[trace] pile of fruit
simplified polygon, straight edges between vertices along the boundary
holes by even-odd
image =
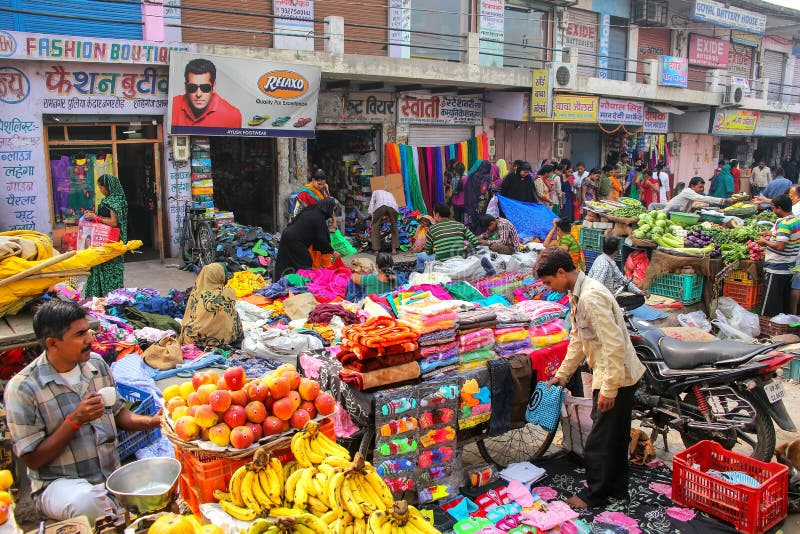
[[[181,515],[173,513],[166,513],[158,517],[148,530],[148,534],[224,534],[224,531],[218,526],[211,524],[201,525],[197,518],[192,515]]]
[[[648,211],[641,203],[636,202],[635,204],[628,204],[627,202],[625,207],[617,209],[609,213],[609,215],[620,218],[636,218]]]
[[[325,416],[332,414],[335,409],[335,400],[329,393],[321,392],[319,384],[314,380],[301,377],[293,365],[286,364],[261,378],[248,380],[243,367],[232,367],[225,370],[221,378],[212,370],[195,373],[190,381],[167,387],[164,391],[165,407],[173,423],[175,434],[184,441],[203,440],[220,447],[231,447],[237,449],[246,449],[263,438],[302,428],[318,415]]]
[[[7,521],[13,505],[13,499],[9,491],[13,484],[13,477],[11,471],[7,470],[0,470],[0,525],[5,524]]]
[[[716,257],[721,254],[719,246],[715,243],[714,236],[711,232],[703,230],[699,227],[696,227],[689,231],[684,239],[684,245],[689,248],[704,249],[709,246],[713,247],[712,257]]]
[[[649,239],[663,246],[670,248],[680,248],[684,246],[683,239],[676,235],[678,227],[668,220],[666,213],[659,211],[641,213],[638,217],[638,228],[633,232],[633,236],[639,239]]]
[[[320,432],[317,424],[311,420],[304,429],[293,436],[291,446],[295,460],[283,464],[260,449],[255,454],[252,462],[241,467],[232,475],[227,492],[216,491],[215,495],[222,509],[235,519],[252,522],[246,534],[305,533],[309,532],[373,533],[392,532],[414,534],[439,532],[414,508],[402,502],[396,504],[388,487],[372,465],[358,453],[352,462],[348,451]]]
[[[749,241],[747,244],[749,255],[749,259],[752,261],[763,261],[765,258],[765,248],[760,245],[754,241]]]

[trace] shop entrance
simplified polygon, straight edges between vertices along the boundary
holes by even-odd
[[[236,222],[248,226],[258,226],[269,232],[277,232],[277,193],[276,144],[273,139],[221,137],[210,138],[214,199],[214,205],[219,211],[233,211]]]
[[[83,210],[95,211],[103,197],[96,182],[103,174],[111,174],[118,177],[122,185],[128,205],[128,240],[141,240],[143,244],[139,254],[126,255],[126,261],[139,261],[163,258],[163,222],[160,216],[158,201],[162,175],[161,160],[162,126],[159,119],[143,117],[123,123],[100,124],[72,123],[69,117],[56,117],[46,124],[46,142],[50,163],[48,171],[52,194],[53,237],[55,246],[63,251],[74,248],[78,222]]]
[[[595,167],[599,168],[602,167],[600,153],[600,138],[598,133],[593,131],[580,131],[572,130],[570,133],[570,161],[574,163],[583,162],[587,170]]]

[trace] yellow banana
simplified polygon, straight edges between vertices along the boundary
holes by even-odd
[[[386,518],[386,513],[379,510],[370,515],[368,521],[368,526],[371,534],[380,534],[382,525]]]
[[[314,534],[314,531],[310,528],[303,524],[297,523],[292,527],[292,532],[296,534]]]
[[[340,519],[341,515],[342,515],[340,510],[332,509],[327,512],[321,516],[323,522],[330,526],[335,522]]]
[[[257,518],[250,526],[247,531],[247,534],[262,534],[266,532],[274,523],[263,518]]]
[[[308,459],[313,465],[317,465],[321,463],[325,460],[326,456],[324,453],[317,452],[312,449],[310,443],[310,437],[307,433],[300,441],[302,445],[305,449],[306,455]]]
[[[284,486],[279,483],[279,476],[272,467],[268,467],[259,471],[259,481],[262,487],[268,495],[271,502],[276,506],[280,506],[282,502],[281,490]]]
[[[330,456],[325,459],[323,463],[324,463],[333,467],[338,467],[344,469],[348,469],[352,467],[352,463],[348,459],[336,456]]]
[[[226,492],[223,491],[219,489],[215,489],[213,492],[213,496],[217,501],[222,500],[232,500],[231,495],[230,493]]]
[[[284,484],[288,478],[296,469],[298,465],[296,461],[292,460],[282,465],[282,469]]]
[[[260,507],[268,509],[273,507],[280,503],[274,503],[270,497],[269,492],[269,484],[265,477],[265,469],[261,469],[254,473],[254,480],[252,486],[253,494]],[[264,483],[262,485],[262,478],[264,479]]]
[[[307,527],[317,534],[328,534],[328,525],[321,519],[311,514],[305,513],[307,514],[300,514],[297,518],[298,523],[303,525]]]
[[[262,507],[256,498],[254,494],[253,486],[256,481],[256,474],[253,470],[248,470],[244,477],[241,486],[241,495],[246,507],[257,513],[262,512]]]
[[[290,447],[297,463],[301,467],[311,467],[312,463],[307,455],[308,449],[307,444],[303,441],[302,437],[304,433],[302,432],[298,432],[292,436]]]
[[[361,519],[364,517],[364,513],[360,504],[352,492],[350,484],[345,480],[341,487],[341,496],[345,509],[356,519]]]
[[[332,456],[341,457],[349,460],[351,459],[349,451],[344,447],[338,444],[323,433],[317,433],[314,440],[322,447],[323,451],[328,451],[325,456]]]
[[[335,472],[336,468],[328,464],[323,462],[317,466],[317,468],[320,472],[324,474],[329,478],[331,478]]]
[[[269,467],[275,474],[279,486],[282,487],[284,486],[285,482],[283,467],[280,461],[277,458],[273,457],[270,460]]]
[[[229,483],[229,492],[231,496],[230,501],[237,506],[244,508],[245,504],[241,496],[241,485],[244,477],[247,471],[246,465],[243,465],[236,470],[232,476]]]
[[[270,509],[268,515],[275,518],[280,517],[293,517],[299,515],[301,511],[293,508],[281,507]]]
[[[344,505],[342,499],[341,491],[344,480],[345,473],[341,471],[334,475],[328,484],[328,500],[330,505],[335,509],[343,509]]]
[[[366,526],[365,522],[363,518],[356,518],[354,522],[354,534],[366,534]]]
[[[361,509],[364,515],[368,515],[377,509],[372,503],[372,502],[367,496],[363,494],[357,480],[359,473],[352,472],[347,475],[345,485],[352,494],[356,502],[359,503]]]
[[[232,501],[223,500],[219,502],[222,509],[231,516],[242,521],[254,521],[257,517],[257,513],[249,508],[237,506]]]
[[[322,473],[318,473],[315,475],[314,482],[315,486],[319,485],[318,486],[317,498],[319,498],[329,509],[333,507],[329,501],[328,490],[328,478]]]
[[[317,496],[317,490],[313,482],[313,477],[315,473],[315,468],[306,468],[303,473],[297,485],[302,485],[307,494],[311,496]]]
[[[301,471],[301,475],[300,479],[296,485],[293,500],[295,507],[299,509],[305,509],[307,504],[308,494],[306,487],[303,483],[303,480],[307,471]]]
[[[408,518],[408,523],[425,534],[440,534],[439,530],[429,523],[415,507],[409,505],[408,510],[409,511]]]
[[[291,502],[294,497],[297,483],[302,475],[302,470],[296,470],[289,476],[286,482],[285,489],[285,499]]]
[[[372,491],[374,495],[377,495],[386,507],[390,507],[394,503],[394,499],[390,490],[381,477],[373,470],[365,470],[364,481]]]
[[[309,496],[308,501],[307,500],[309,510],[316,516],[321,516],[329,510],[329,507],[322,502],[321,500],[313,496]]]

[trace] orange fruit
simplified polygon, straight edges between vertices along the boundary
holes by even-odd
[[[12,473],[8,470],[0,470],[0,490],[4,491],[12,487],[14,483]]]

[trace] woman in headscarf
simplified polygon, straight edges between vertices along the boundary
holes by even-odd
[[[730,198],[734,193],[735,189],[734,182],[734,178],[731,172],[731,165],[725,164],[717,175],[714,177],[711,189],[708,195],[719,198]]]
[[[497,185],[493,184],[493,188],[495,191],[499,191],[501,185],[506,176],[508,175],[509,171],[507,163],[504,159],[499,159],[496,163],[495,167],[497,168],[498,181]]]
[[[478,229],[480,215],[484,213],[488,203],[491,181],[492,164],[487,159],[479,162],[473,172],[469,174],[465,188],[464,219],[464,224],[474,232]]]
[[[224,267],[219,263],[212,263],[203,267],[196,280],[192,291],[188,298],[180,335],[178,340],[181,345],[193,343],[201,349],[237,344],[243,339],[243,330],[241,320],[235,308],[236,296],[234,289],[226,287],[226,275]]]
[[[124,243],[128,240],[127,230],[128,226],[128,205],[122,185],[117,177],[109,174],[104,174],[97,179],[99,188],[104,197],[98,206],[97,213],[85,212],[83,216],[86,220],[104,224],[120,229],[120,241]],[[92,268],[84,290],[84,298],[103,297],[108,293],[124,286],[124,263],[123,256],[119,256]]]
[[[310,206],[301,211],[287,227],[281,235],[273,277],[274,282],[283,276],[295,272],[299,269],[312,269],[313,263],[309,248],[313,246],[314,250],[322,254],[332,254],[335,259],[339,254],[333,251],[326,220],[333,216],[334,202],[333,198],[327,198],[315,206]]]
[[[321,170],[317,170],[310,178],[308,183],[301,189],[296,198],[295,202],[295,206],[293,214],[295,217],[307,207],[319,204],[323,199],[331,197],[327,186],[325,173]]]

